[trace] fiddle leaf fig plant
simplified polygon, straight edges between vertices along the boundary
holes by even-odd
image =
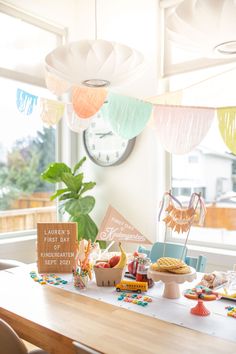
[[[51,196],[51,200],[58,198],[60,205],[60,212],[67,212],[70,216],[70,221],[77,222],[78,226],[78,241],[84,239],[90,239],[94,241],[98,232],[98,229],[95,223],[89,215],[89,213],[93,210],[95,203],[95,199],[93,196],[83,195],[88,191],[94,188],[96,184],[95,182],[84,182],[84,177],[83,173],[79,173],[80,168],[87,158],[83,157],[72,169],[64,163],[59,163],[55,162],[50,164],[47,168],[41,175],[42,179],[50,183],[64,183],[65,188],[59,189]]]

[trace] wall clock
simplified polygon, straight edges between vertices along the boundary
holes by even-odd
[[[93,118],[91,123],[89,127],[83,132],[83,140],[86,151],[90,159],[95,163],[100,166],[106,167],[111,166],[118,165],[126,160],[132,151],[135,143],[135,138],[129,140],[121,137],[112,132],[109,122],[104,119],[100,113],[97,116]]]

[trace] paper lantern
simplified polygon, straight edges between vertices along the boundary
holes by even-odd
[[[105,86],[114,87],[123,85],[130,81],[135,79],[137,74],[140,72],[144,61],[143,55],[137,51],[127,46],[117,43],[101,40],[81,40],[83,41],[73,42],[66,45],[61,45],[48,54],[45,59],[46,66],[46,70],[54,74],[59,78],[78,86],[83,85],[94,87],[103,87]]]
[[[101,111],[109,122],[113,131],[114,132],[123,138],[127,139],[131,139],[135,137],[142,132],[145,127],[147,122],[151,116],[152,108],[152,104],[130,97],[120,95],[112,93],[109,93],[107,103],[102,107]]]
[[[153,112],[154,119],[156,126],[156,133],[165,150],[171,153],[178,154],[184,154],[189,152],[195,148],[204,138],[211,126],[214,116],[214,109],[206,108],[170,106],[163,106],[155,106]]]
[[[40,116],[43,122],[48,124],[49,126],[54,125],[58,123],[62,117],[64,113],[64,104],[61,102],[56,101],[42,98],[40,100],[40,109],[41,111]]]
[[[106,89],[102,88],[98,88],[78,87],[74,87],[72,95],[72,101],[73,107],[76,113],[80,118],[84,118],[85,119],[90,117],[94,115],[99,111],[105,100],[107,95],[107,93]]]
[[[87,129],[89,126],[93,117],[92,117],[88,119],[82,119],[76,115],[76,114],[73,110],[73,109],[72,105],[67,105],[66,114],[66,122],[69,128],[73,131],[77,133],[79,133]]]
[[[232,153],[236,154],[236,107],[226,107],[224,108],[218,108],[217,111],[218,120],[220,133],[225,143]]]

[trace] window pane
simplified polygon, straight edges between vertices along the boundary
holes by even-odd
[[[55,221],[55,205],[50,201],[49,197],[52,193],[54,189],[54,185],[44,182],[40,178],[40,174],[50,162],[55,161],[55,129],[46,127],[41,120],[37,106],[34,109],[32,114],[26,115],[18,111],[16,103],[16,92],[17,88],[23,89],[28,92],[40,97],[47,97],[48,93],[47,90],[29,85],[24,85],[18,82],[0,78],[0,91],[2,99],[0,105],[2,123],[0,133],[0,233],[31,229],[35,228],[38,221]]]
[[[187,206],[191,193],[195,192],[200,193],[204,198],[206,203],[207,211],[204,227],[192,227],[190,233],[189,240],[195,242],[211,243],[213,245],[236,245],[236,185],[235,181],[236,161],[236,156],[229,151],[221,139],[216,119],[213,125],[207,136],[198,148],[186,155],[172,155],[172,193],[182,201],[183,205]],[[172,235],[176,240],[180,238],[185,239],[186,235],[182,236],[174,232]]]
[[[0,13],[0,32],[5,34],[0,37],[0,50],[1,54],[0,59],[0,67],[12,70],[41,78],[43,77],[43,67],[44,59],[48,52],[57,46],[58,40],[57,35],[25,22],[13,17]]]

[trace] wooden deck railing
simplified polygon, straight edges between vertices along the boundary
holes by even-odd
[[[45,207],[33,208],[22,209],[18,209],[3,211],[0,212],[0,233],[11,232],[25,230],[35,229],[37,226],[37,222],[56,222],[56,206],[49,206]]]
[[[223,206],[219,205],[215,205],[207,206],[207,211],[205,220],[204,225],[204,227],[213,228],[217,228],[229,230],[236,230],[236,208],[232,206],[233,207],[231,207],[227,205]]]
[[[35,208],[13,209],[15,210],[0,211],[0,233],[11,232],[25,230],[35,229],[37,225],[37,222],[56,222],[56,206],[55,205],[49,206]],[[236,230],[236,208],[227,206],[222,207],[211,205],[207,207],[207,212],[203,228],[204,227],[211,228],[219,228],[229,230]]]

